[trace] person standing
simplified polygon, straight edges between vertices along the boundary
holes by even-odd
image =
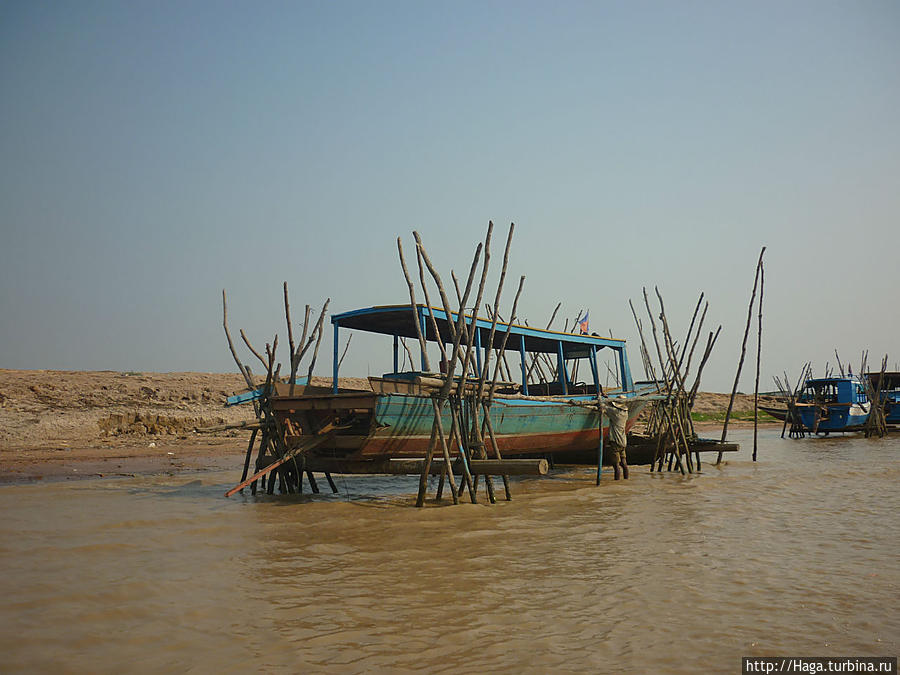
[[[620,475],[627,480],[629,476],[626,454],[627,439],[626,430],[628,415],[627,396],[620,395],[611,400],[604,408],[610,421],[608,439],[612,456],[615,480],[620,480]]]

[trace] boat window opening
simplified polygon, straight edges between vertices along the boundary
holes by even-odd
[[[831,382],[825,383],[817,383],[808,385],[807,389],[801,397],[802,402],[829,403],[834,403],[838,402],[838,390],[837,383]]]

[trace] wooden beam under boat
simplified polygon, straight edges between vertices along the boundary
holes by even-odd
[[[423,468],[424,460],[346,460],[331,458],[308,456],[305,462],[303,470],[333,474],[381,474],[404,475],[420,475]],[[469,460],[469,467],[471,475],[544,475],[548,473],[549,465],[546,459],[513,459],[509,460]],[[433,475],[440,475],[444,464],[433,460],[429,472]],[[453,464],[454,473],[461,473],[462,463],[457,459]]]
[[[627,460],[630,465],[647,465],[652,462],[656,452],[656,440],[638,436],[629,436],[627,450]],[[738,443],[723,443],[710,439],[698,439],[689,442],[690,453],[737,452],[741,449]],[[554,464],[580,464],[596,466],[597,457],[596,450],[584,451],[558,452],[553,454]],[[604,452],[604,465],[612,465],[611,457],[605,445]]]

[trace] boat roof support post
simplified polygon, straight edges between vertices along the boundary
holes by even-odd
[[[398,348],[399,346],[399,336],[395,334],[393,337],[393,372],[396,373],[399,371]]]
[[[597,360],[597,351],[595,345],[591,345],[590,358],[589,356],[595,388],[598,394],[600,393],[599,372]]]
[[[426,371],[426,353],[425,351],[427,347],[427,330],[425,314],[423,308],[419,307],[417,309],[423,337],[426,336],[426,340],[421,347],[421,367],[423,372]]]
[[[634,385],[632,379],[626,351],[624,348],[618,350],[621,382],[622,391],[634,391]]]
[[[476,357],[476,365],[478,374],[480,375],[482,367],[482,362],[481,347],[482,343],[481,338],[481,332],[477,326],[476,322],[473,328],[475,331],[474,342]]]
[[[522,388],[524,395],[528,396],[527,368],[526,370],[526,357],[524,335],[520,335],[520,349],[519,347],[522,376]]]
[[[338,394],[339,346],[339,323],[335,322],[333,329],[333,377],[332,390],[334,394]]]
[[[568,394],[567,387],[567,374],[565,364],[562,341],[561,340],[557,342],[557,364],[558,378],[563,396]]]

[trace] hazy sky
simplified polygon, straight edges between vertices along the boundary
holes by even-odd
[[[276,331],[285,340],[280,283],[289,281],[295,313],[330,296],[334,312],[408,301],[394,241],[418,228],[440,269],[463,274],[490,218],[497,226],[495,249],[498,263],[508,222],[517,223],[504,313],[508,313],[518,275],[527,274],[520,315],[543,325],[559,300],[567,317],[589,308],[592,330],[628,338],[633,369],[641,376],[637,335],[627,301],[659,284],[675,329],[683,334],[700,291],[711,301],[707,324],[725,326],[703,388],[731,390],[758,251],[767,245],[762,387],[772,388],[772,376],[811,360],[820,372],[835,350],[857,365],[862,348],[900,362],[900,226],[900,2],[886,1],[668,2],[44,2],[11,0],[0,4],[0,368],[233,371],[221,327],[221,288],[228,288],[231,328],[245,327],[260,348]],[[354,340],[342,371],[349,376],[382,373],[389,367],[389,340]],[[330,329],[316,372],[330,373]],[[748,361],[740,388],[752,389],[753,362]]]

